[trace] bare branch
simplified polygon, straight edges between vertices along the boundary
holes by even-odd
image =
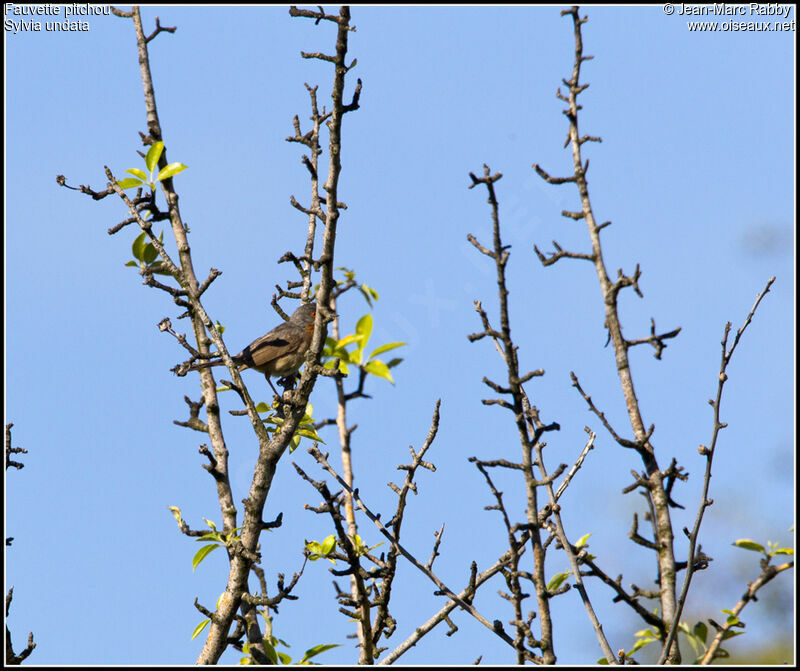
[[[714,659],[718,656],[719,648],[726,635],[738,620],[738,616],[750,601],[756,601],[756,595],[759,590],[782,572],[794,567],[794,562],[790,561],[778,566],[764,565],[761,575],[754,581],[748,584],[748,588],[739,601],[733,608],[731,612],[732,616],[721,626],[717,626],[717,632],[699,663],[703,665],[712,663]]]
[[[720,411],[724,384],[728,378],[726,371],[734,351],[742,335],[752,319],[761,301],[776,279],[772,276],[768,281],[763,291],[759,294],[742,327],[738,330],[730,349],[726,347],[732,323],[726,323],[721,344],[721,358],[716,397],[714,401],[710,401],[713,411],[713,425],[711,439],[708,447],[700,445],[700,454],[706,458],[703,488],[694,525],[689,537],[689,548],[686,573],[681,591],[671,623],[668,636],[661,657],[665,658],[668,649],[677,633],[677,628],[696,566],[697,556],[695,550],[704,513],[714,502],[708,498],[711,476],[711,468],[720,431],[728,425],[720,420]]]

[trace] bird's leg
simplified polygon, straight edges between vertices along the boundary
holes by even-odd
[[[281,396],[277,391],[273,385],[268,374],[265,374],[265,377],[269,385],[272,389],[276,396],[281,397]]]

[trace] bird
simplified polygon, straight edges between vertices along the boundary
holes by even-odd
[[[274,394],[279,395],[271,381],[270,376],[286,376],[296,373],[304,362],[305,355],[310,347],[313,334],[317,303],[311,302],[299,306],[289,319],[252,342],[240,352],[231,357],[238,370],[249,368],[263,373]],[[193,364],[191,370],[215,366],[224,364],[219,358],[214,360]]]

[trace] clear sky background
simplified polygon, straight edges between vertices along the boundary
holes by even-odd
[[[484,163],[505,176],[497,185],[505,243],[512,245],[509,275],[512,326],[523,368],[547,370],[527,387],[545,422],[559,421],[562,431],[548,436],[548,463],[573,462],[585,442],[585,424],[598,433],[596,448],[561,502],[571,539],[592,531],[591,550],[609,573],[650,588],[655,572],[651,554],[627,540],[633,512],[645,510],[639,494],[621,494],[641,460],[613,442],[570,383],[571,370],[621,433],[630,434],[593,268],[581,261],[543,268],[531,248],[589,250],[585,224],[561,218],[561,209],[580,209],[574,187],[545,185],[530,167],[535,161],[557,176],[571,174],[571,152],[562,148],[567,126],[554,92],[573,65],[573,24],[554,7],[353,7],[349,57],[359,62],[348,78],[348,93],[362,79],[361,109],[345,117],[340,198],[348,204],[340,220],[336,260],[379,291],[373,342],[407,341],[393,385],[373,378],[366,389],[374,398],[350,405],[357,486],[373,508],[391,516],[396,497],[385,484],[404,477],[394,468],[425,440],[436,398],[442,398],[440,433],[429,455],[438,472],[422,472],[405,519],[405,546],[426,559],[440,524],[447,526],[436,570],[453,589],[463,589],[473,560],[484,570],[505,550],[505,532],[482,477],[467,458],[520,458],[510,413],[480,404],[491,393],[480,378],[504,379],[502,362],[490,342],[468,343],[466,335],[481,329],[472,300],[498,315],[494,266],[466,241],[467,232],[491,242],[485,190],[467,188]],[[189,329],[165,294],[145,288],[136,270],[125,267],[137,229],[110,236],[106,230],[128,215],[118,198],[99,202],[56,185],[55,176],[102,190],[106,164],[118,175],[141,164],[138,131],[147,130],[132,21],[95,16],[87,33],[5,32],[5,178],[6,420],[14,422],[13,444],[28,449],[24,470],[6,474],[7,583],[16,587],[9,622],[17,649],[32,629],[39,645],[29,661],[41,664],[193,663],[203,643],[189,636],[201,617],[192,604],[195,598],[212,610],[227,576],[227,558],[217,550],[193,573],[190,562],[199,545],[179,533],[167,506],[176,504],[194,529],[220,519],[215,489],[196,450],[204,436],[172,424],[188,417],[183,395],[199,398],[198,376],[176,377],[169,371],[185,354],[156,324],[166,316],[180,332]],[[601,136],[604,143],[585,145],[595,216],[614,223],[602,233],[609,272],[641,265],[643,300],[626,290],[620,308],[627,338],[647,336],[652,315],[660,330],[684,329],[656,362],[649,347],[634,348],[632,363],[639,399],[663,468],[674,455],[692,476],[673,495],[687,510],[673,510],[679,558],[687,551],[680,529],[694,522],[704,464],[696,446],[709,442],[724,323],[739,327],[770,276],[778,277],[733,358],[721,414],[730,427],[721,435],[701,546],[715,561],[697,576],[685,618],[722,617],[759,572],[758,555],[730,547],[737,537],[793,545],[794,441],[795,32],[689,32],[686,18],[653,7],[590,7],[583,31],[586,54],[581,132]],[[286,142],[295,113],[308,129],[309,104],[304,82],[320,85],[320,105],[330,93],[331,66],[300,58],[300,51],[334,51],[335,27],[289,17],[287,7],[146,7],[142,13],[148,33],[156,17],[179,30],[150,42],[151,64],[168,157],[190,167],[175,179],[199,277],[212,266],[223,271],[203,300],[212,318],[224,323],[227,347],[234,352],[279,322],[268,303],[276,285],[295,278],[292,267],[275,263],[284,252],[302,250],[307,220],[289,205],[290,196],[307,203],[309,188],[299,146]],[[303,540],[330,534],[329,520],[302,509],[320,498],[289,464],[294,460],[317,479],[323,475],[304,447],[282,458],[264,519],[283,513],[283,527],[262,537],[264,564],[273,591],[276,574],[299,570]],[[308,565],[293,602],[284,602],[274,626],[295,659],[316,643],[342,643],[319,661],[354,662],[352,626],[337,610],[327,561]],[[400,660],[404,663],[510,663],[515,657],[505,644],[464,613],[455,613],[458,635],[436,631]],[[748,633],[729,644],[731,652],[751,650],[793,630],[793,575],[782,575],[744,613]],[[592,663],[602,656],[575,590],[554,600],[556,654],[560,663]],[[443,604],[432,584],[402,563],[393,608],[396,646]],[[589,581],[589,591],[613,648],[630,648],[642,624],[603,585]],[[225,415],[235,500],[247,495],[257,446],[246,420]],[[489,620],[513,617],[495,582],[475,602]],[[521,521],[524,502],[519,480],[497,473],[509,506]],[[334,411],[332,385],[321,379],[311,398],[318,418]],[[344,328],[351,330],[367,305],[354,293],[339,306]],[[261,375],[244,373],[257,400],[271,398]],[[553,551],[547,573],[564,571],[567,559]],[[382,542],[374,527],[362,521],[362,537],[370,544]],[[334,429],[321,433],[338,464]],[[241,407],[232,393],[222,397],[224,411]]]

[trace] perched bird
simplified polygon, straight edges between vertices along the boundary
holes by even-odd
[[[270,376],[286,376],[296,373],[303,364],[305,355],[311,344],[316,313],[316,304],[312,302],[301,305],[289,319],[255,340],[237,354],[231,357],[239,370],[250,368],[263,373],[273,391],[278,394],[270,379]],[[191,370],[215,366],[224,364],[220,359],[193,364]]]

